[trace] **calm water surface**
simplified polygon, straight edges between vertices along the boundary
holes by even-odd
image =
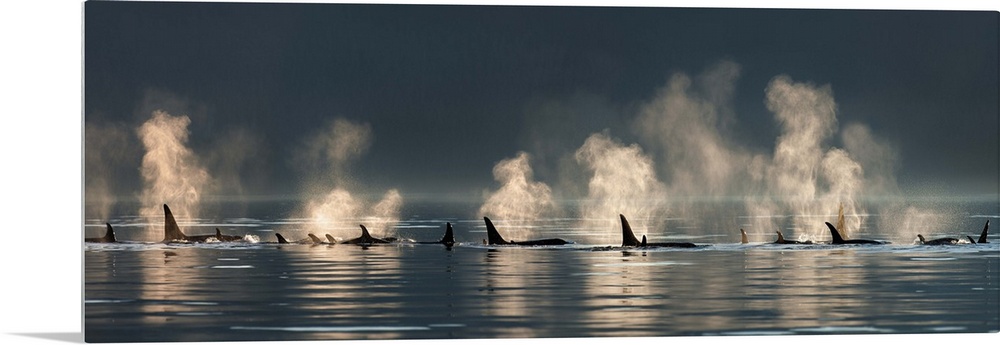
[[[825,334],[859,333],[992,332],[1000,331],[1000,239],[991,233],[991,244],[936,247],[905,244],[836,247],[828,245],[803,247],[762,244],[739,245],[734,234],[708,234],[693,241],[708,245],[692,249],[626,250],[579,244],[562,247],[491,247],[482,245],[482,220],[452,220],[460,244],[449,250],[439,245],[399,244],[364,247],[349,245],[282,245],[267,243],[154,244],[142,243],[85,245],[85,338],[87,342],[455,338]],[[402,237],[425,241],[439,239],[444,230],[437,219],[424,222],[404,222],[399,230]],[[237,222],[259,224],[261,234],[268,233],[268,220],[242,219]],[[188,233],[205,233],[207,228],[195,228]],[[562,225],[568,239],[574,230]]]

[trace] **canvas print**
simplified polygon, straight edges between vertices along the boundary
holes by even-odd
[[[84,189],[82,230],[84,335],[87,342],[125,342],[628,337],[974,333],[1000,332],[998,95],[998,12],[983,11],[750,9],[553,6],[114,2],[84,2]]]

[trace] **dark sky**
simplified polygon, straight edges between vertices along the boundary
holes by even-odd
[[[562,142],[545,150],[573,152],[589,134],[606,129],[627,144],[637,140],[631,123],[640,105],[651,100],[676,72],[694,77],[719,61],[735,62],[741,71],[731,104],[734,123],[728,131],[730,141],[753,152],[772,153],[779,128],[764,102],[767,83],[777,75],[833,88],[840,123],[862,123],[899,151],[897,178],[902,190],[949,194],[998,194],[998,12],[793,10],[285,4],[90,2],[84,5],[84,124],[129,129],[127,157],[114,162],[115,193],[134,195],[141,189],[141,146],[133,131],[156,109],[191,116],[189,147],[203,160],[238,131],[253,136],[253,156],[237,169],[246,195],[295,194],[303,181],[291,158],[317,130],[336,117],[371,125],[373,141],[368,151],[349,169],[358,183],[374,190],[396,187],[405,195],[432,194],[480,196],[483,190],[497,187],[491,172],[495,163],[525,150],[537,158],[536,178],[555,185],[555,160],[537,148],[538,136],[551,135]]]

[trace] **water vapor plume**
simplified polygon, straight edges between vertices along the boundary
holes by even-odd
[[[856,123],[852,123],[845,126],[841,131],[841,139],[845,148],[864,168],[865,190],[867,194],[875,196],[889,196],[898,195],[900,191],[897,184],[896,173],[899,163],[898,149],[890,143],[876,136],[867,125]]]
[[[715,217],[719,209],[696,201],[705,199],[718,201],[733,195],[741,195],[749,189],[744,182],[748,179],[746,168],[750,163],[752,156],[729,140],[728,128],[735,123],[731,104],[736,82],[740,74],[740,66],[732,61],[725,60],[711,66],[693,79],[682,72],[674,74],[665,86],[659,90],[653,99],[642,105],[632,127],[643,142],[649,145],[651,155],[656,157],[658,171],[667,183],[667,190],[671,197],[671,216],[695,220],[703,220],[709,218],[721,219],[727,217]]]
[[[151,118],[136,130],[146,152],[142,159],[141,174],[145,183],[139,199],[143,205],[139,212],[150,223],[145,238],[152,240],[159,240],[152,230],[163,215],[162,204],[169,204],[174,214],[180,217],[197,218],[199,211],[199,206],[203,196],[211,186],[211,177],[208,172],[201,164],[197,156],[187,147],[189,119],[186,115],[173,116],[164,111],[153,111]]]
[[[382,197],[379,201],[372,206],[371,215],[366,219],[366,223],[371,224],[369,229],[380,229],[383,236],[395,235],[395,227],[398,223],[400,219],[400,214],[403,203],[403,198],[397,189],[389,189]]]
[[[593,174],[589,180],[587,197],[580,202],[580,216],[586,224],[584,226],[595,228],[598,233],[607,234],[603,243],[613,243],[621,238],[612,234],[621,234],[617,216],[622,213],[637,224],[645,224],[650,228],[644,230],[660,229],[665,222],[667,193],[666,186],[657,179],[652,159],[644,153],[641,147],[636,144],[626,146],[611,137],[606,133],[593,133],[575,153],[576,160]]]
[[[117,185],[121,185],[121,181],[127,179],[127,175],[134,175],[134,170],[125,171],[123,167],[127,166],[127,161],[133,158],[137,159],[139,152],[130,141],[130,132],[124,125],[99,125],[89,123],[85,124],[84,154],[85,159],[84,176],[85,217],[96,217],[103,222],[107,221],[111,215],[111,209],[118,201],[118,195],[126,191]]]
[[[485,201],[478,211],[479,215],[489,217],[494,221],[505,225],[504,232],[513,238],[525,238],[528,234],[525,227],[541,217],[551,217],[557,213],[557,208],[550,187],[544,183],[534,181],[532,168],[529,161],[530,156],[524,151],[518,153],[516,157],[502,160],[493,167],[493,175],[496,181],[500,183],[500,188],[492,192],[484,192]]]
[[[858,198],[864,186],[864,169],[846,150],[835,148],[828,149],[823,145],[837,130],[836,106],[830,85],[818,87],[808,83],[796,83],[786,76],[778,76],[771,81],[766,89],[766,106],[774,115],[783,132],[777,139],[773,157],[769,162],[761,158],[755,158],[751,173],[757,183],[763,185],[763,195],[748,196],[747,207],[750,214],[759,215],[756,226],[766,229],[775,228],[773,215],[800,215],[792,220],[793,228],[815,237],[824,235],[823,229],[815,224],[823,224],[815,217],[834,219],[842,206],[845,216],[845,229],[840,230],[846,234],[858,230],[863,222],[863,213]]]
[[[264,167],[262,162],[267,161],[261,157],[267,153],[262,140],[247,129],[243,128],[236,128],[226,131],[218,136],[210,151],[206,155],[208,164],[216,182],[218,193],[231,199],[237,200],[246,193],[245,182],[264,184],[263,175]]]
[[[306,187],[307,194],[321,196],[308,196],[299,214],[309,220],[304,230],[322,237],[326,233],[345,239],[357,237],[359,233],[358,224],[364,224],[377,236],[381,237],[394,235],[403,201],[402,197],[398,190],[392,189],[385,193],[379,201],[372,203],[355,196],[356,192],[349,189],[357,183],[350,173],[350,166],[365,153],[372,143],[373,138],[371,126],[366,123],[356,123],[340,117],[332,121],[319,132],[305,141],[303,149],[292,159],[292,163],[309,177]]]
[[[350,182],[348,167],[365,153],[370,146],[373,139],[371,127],[368,123],[356,123],[343,118],[336,118],[325,126],[318,134],[305,141],[304,146],[293,158],[293,164],[302,172],[310,175],[320,183],[331,183],[341,185]]]

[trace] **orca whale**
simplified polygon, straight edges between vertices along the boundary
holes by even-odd
[[[289,241],[283,236],[279,233],[275,233],[275,237],[278,239],[276,243],[281,244],[327,244],[316,236],[312,234],[308,234],[309,237],[307,238],[295,241]],[[334,241],[329,244],[335,244],[336,242]]]
[[[562,239],[556,238],[525,241],[510,241],[504,240],[488,217],[483,217],[487,228],[488,240],[487,245],[515,245],[528,246],[551,245],[564,245],[570,243]]]
[[[773,243],[778,244],[813,244],[813,242],[808,240],[806,241],[788,240],[784,239],[783,235],[780,231],[776,231],[776,232],[778,236],[777,240]]]
[[[345,241],[340,242],[346,244],[368,245],[377,244],[382,244],[389,243],[395,241],[395,238],[378,238],[371,236],[367,229],[364,225],[360,225],[362,232],[360,237]]]
[[[220,230],[216,227],[216,238],[220,241],[224,242],[239,241],[243,239],[243,237],[230,235],[223,235]]]
[[[983,230],[978,240],[978,243],[990,243],[987,241],[987,237],[989,225],[989,220],[987,220]]]
[[[242,237],[234,236],[223,236],[217,227],[215,234],[207,235],[200,235],[188,236],[181,231],[174,218],[168,206],[164,203],[163,207],[165,216],[164,233],[164,238],[162,242],[176,242],[180,241],[185,242],[205,242],[214,239],[221,242],[229,242],[242,240]]]
[[[748,236],[744,229],[740,229],[741,235],[741,244],[747,244],[749,243],[748,238]]]
[[[310,233],[308,234],[307,234],[309,239],[310,239],[312,244],[324,244],[324,241],[317,236],[311,233]]]
[[[620,214],[620,218],[622,227],[623,238],[622,247],[680,247],[687,248],[696,247],[695,243],[685,242],[669,242],[647,243],[645,234],[640,242],[635,236],[627,220],[624,215]]]
[[[877,240],[855,239],[845,240],[840,234],[836,227],[829,222],[825,222],[831,233],[833,239],[832,244],[836,245],[851,244],[873,244],[877,245],[886,244],[889,242],[875,241]]]
[[[967,236],[967,238],[970,242],[970,244],[976,244],[976,240],[971,237],[972,236]]]
[[[96,243],[113,243],[117,242],[114,231],[112,227],[109,223],[106,223],[106,228],[107,228],[105,236],[101,237],[93,238],[85,238],[85,242]]]
[[[951,245],[958,244],[959,240],[955,238],[940,238],[928,241],[921,235],[923,234],[917,234],[918,237],[922,245]]]
[[[450,222],[446,222],[446,230],[444,235],[442,239],[438,241],[428,242],[413,242],[419,244],[443,244],[447,247],[452,247],[455,243],[452,226]]]
[[[275,237],[277,238],[277,243],[282,244],[289,244],[290,242],[285,239],[280,233],[275,233]]]

